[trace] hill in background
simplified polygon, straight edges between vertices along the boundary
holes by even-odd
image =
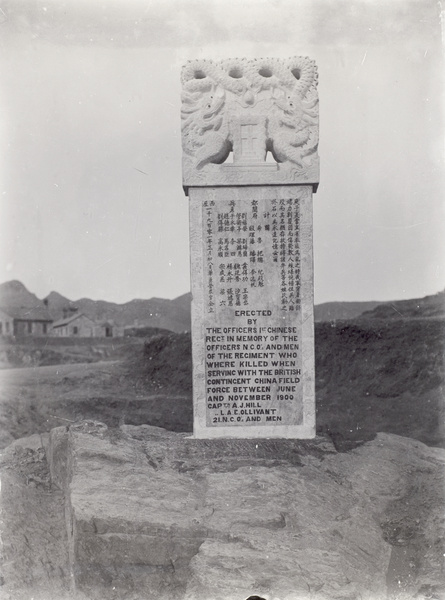
[[[135,299],[123,304],[85,298],[73,301],[53,290],[45,299],[41,300],[27,290],[19,280],[0,284],[0,307],[24,307],[33,308],[46,306],[51,316],[55,321],[62,318],[66,309],[75,309],[97,322],[109,321],[119,326],[130,328],[161,328],[179,333],[191,330],[191,294],[187,293],[172,300],[159,298],[143,299]],[[334,322],[355,319],[361,316],[368,318],[416,318],[445,317],[445,291],[420,299],[396,301],[383,303],[378,301],[360,302],[329,302],[316,305],[314,309],[314,318],[316,322]]]
[[[117,304],[104,301],[96,301],[85,298],[73,302],[54,291],[47,297],[49,312],[56,320],[62,317],[64,307],[77,307],[80,311],[95,321],[112,320],[118,325],[129,327],[155,327],[167,329],[178,333],[191,330],[191,294],[187,293],[173,300],[154,298],[147,300],[136,299],[124,304]],[[314,322],[331,322],[348,320],[363,316],[371,318],[386,318],[415,317],[419,318],[440,317],[445,317],[445,291],[420,299],[396,301],[384,303],[377,301],[343,302],[328,302],[314,306]]]
[[[421,299],[400,300],[381,304],[369,310],[363,312],[362,317],[367,318],[389,319],[412,318],[445,318],[445,291],[441,291],[434,295],[427,296]]]
[[[437,293],[420,299],[399,300],[387,302],[372,301],[356,302],[328,302],[314,306],[314,318],[316,322],[341,321],[352,319],[360,317],[385,319],[410,318],[445,318],[445,291],[441,291]]]
[[[314,310],[314,320],[317,322],[343,320],[356,318],[366,311],[370,311],[381,304],[379,301],[362,301],[360,302],[329,302],[315,305]]]
[[[27,288],[19,281],[13,280],[0,284],[0,307],[7,308],[5,307],[18,308],[32,308],[43,307],[45,306],[43,301],[39,299],[32,293],[27,290]]]
[[[123,304],[118,304],[101,300],[97,301],[85,298],[74,301],[68,299],[55,292],[51,292],[47,297],[48,309],[54,320],[62,318],[64,309],[69,308],[76,308],[94,321],[111,321],[120,326],[127,327],[147,327],[167,329],[177,332],[191,330],[190,302],[192,295],[186,294],[172,300],[156,298],[145,300],[139,298]]]
[[[443,423],[444,411],[444,392],[445,320],[443,316],[444,292],[420,300],[402,301],[380,305],[363,315],[347,320],[333,320],[315,323],[315,360],[317,412],[317,426],[319,433],[328,433],[339,448],[369,438],[380,431],[413,437],[431,445],[445,445]],[[22,352],[36,358],[28,365],[51,364],[117,359],[120,363],[111,368],[109,389],[104,387],[105,367],[100,367],[98,376],[85,375],[85,381],[77,380],[60,382],[60,377],[44,391],[39,381],[41,399],[31,412],[26,409],[26,394],[23,389],[12,391],[6,405],[11,414],[21,413],[12,419],[15,424],[10,434],[15,437],[35,431],[37,412],[41,413],[41,427],[54,426],[54,414],[64,419],[90,418],[102,420],[112,427],[118,422],[136,424],[147,423],[180,431],[190,431],[192,424],[192,362],[190,333],[173,332],[172,328],[186,327],[190,318],[190,295],[186,294],[174,300],[135,300],[123,305],[85,300],[73,304],[96,318],[109,318],[117,310],[129,320],[138,319],[139,327],[132,331],[134,337],[121,339],[122,347],[113,339],[101,340],[102,347],[88,339],[29,338],[24,348],[14,341],[11,347],[16,354]],[[15,284],[6,288],[11,299],[10,288],[14,288],[23,302],[42,302]],[[149,324],[168,322],[167,331],[142,326],[145,319]],[[30,385],[29,402],[34,403],[35,385]],[[66,402],[61,403],[61,384],[67,394]],[[17,366],[24,366],[24,361],[17,355]],[[62,298],[60,307],[70,300]],[[27,422],[30,428],[22,429]],[[53,300],[61,300],[53,294]]]
[[[29,291],[20,281],[10,281],[0,285],[0,307],[18,308],[23,307],[29,308],[46,307],[54,321],[61,319],[67,309],[76,309],[96,322],[109,321],[118,326],[127,327],[145,327],[166,329],[176,332],[183,332],[191,329],[191,317],[190,312],[191,294],[187,293],[173,300],[157,298],[145,299],[136,299],[123,304],[119,304],[100,300],[98,301],[87,298],[83,298],[74,301],[53,290],[43,301]]]

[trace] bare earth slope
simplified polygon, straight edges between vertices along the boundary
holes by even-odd
[[[253,593],[270,600],[443,599],[444,451],[434,446],[443,446],[445,320],[433,315],[423,317],[417,318],[364,318],[353,321],[316,324],[316,367],[317,429],[322,436],[314,442],[276,443],[198,443],[186,439],[192,425],[190,335],[165,333],[145,341],[140,339],[120,351],[115,360],[0,371],[2,445],[25,435],[35,434],[6,448],[2,468],[3,567],[0,600],[103,600],[138,600],[149,597],[158,600],[244,600]]]
[[[430,445],[444,446],[444,391],[445,321],[440,319],[362,319],[335,324],[315,323],[317,432],[330,435],[339,449],[346,449],[361,441],[370,440],[379,431],[412,437]],[[131,339],[122,346],[115,346],[113,341],[94,358],[107,357],[115,361],[0,371],[0,445],[6,445],[15,438],[47,431],[63,423],[75,422],[86,418],[100,420],[112,428],[122,424],[149,424],[184,433],[192,430],[192,406],[191,347],[190,334],[164,333],[148,339]],[[67,346],[66,353],[76,351],[78,356],[87,351],[93,355],[88,346],[78,348]]]
[[[399,319],[395,320],[359,319],[355,321],[339,323],[334,327],[327,323],[316,324],[316,379],[317,423],[318,431],[330,433],[337,441],[369,439],[379,430],[415,438],[427,444],[444,446],[445,323],[444,319]]]

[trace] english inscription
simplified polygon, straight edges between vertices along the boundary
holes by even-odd
[[[208,427],[263,425],[299,425],[303,418],[301,339],[300,258],[300,212],[298,198],[268,199],[205,200],[202,207],[205,230],[204,274],[206,423]]]

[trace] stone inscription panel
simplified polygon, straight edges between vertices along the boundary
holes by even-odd
[[[210,198],[202,202],[202,223],[204,236],[203,271],[203,293],[204,375],[206,406],[206,426],[215,428],[277,425],[290,426],[302,424],[303,402],[301,339],[302,320],[301,295],[300,200],[296,197],[266,199],[255,195],[253,188],[248,198]]]

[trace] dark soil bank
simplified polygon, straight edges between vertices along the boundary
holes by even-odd
[[[339,447],[348,446],[347,442],[372,439],[377,432],[381,431],[415,438],[429,445],[443,446],[444,382],[445,320],[367,320],[363,319],[352,322],[315,324],[315,358],[317,421],[317,433],[328,433]],[[146,341],[143,356],[138,363],[139,376],[143,381],[190,393],[192,387],[191,364],[191,344],[189,334],[171,334]]]
[[[316,377],[317,425],[320,432],[330,432],[335,438],[352,440],[369,439],[378,431],[382,431],[415,438],[429,445],[444,446],[443,420],[444,408],[444,361],[445,321],[418,320],[369,321],[365,320],[333,326],[327,323],[316,324]]]
[[[330,435],[338,450],[345,450],[365,440],[372,439],[377,432],[387,432],[414,438],[429,445],[444,446],[443,416],[444,412],[444,363],[445,321],[438,319],[402,319],[396,320],[363,319],[354,321],[315,324],[315,348],[317,427],[318,433]],[[161,333],[146,340],[129,340],[128,344],[114,348],[114,362],[17,369],[13,372],[0,371],[2,446],[7,445],[13,439],[50,430],[54,426],[87,419],[102,421],[109,426],[150,424],[178,432],[192,431],[192,362],[190,334]]]

